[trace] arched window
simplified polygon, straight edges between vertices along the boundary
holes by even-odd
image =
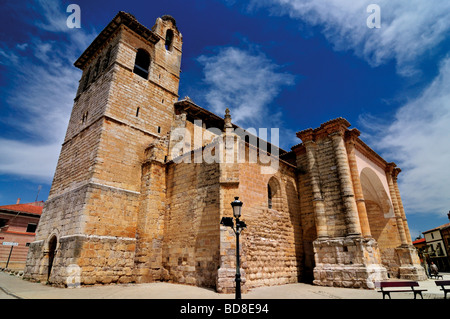
[[[136,58],[133,72],[146,79],[148,79],[149,70],[150,62],[150,56],[148,52],[142,49],[137,50]]]
[[[172,30],[170,29],[169,28],[166,32],[165,46],[166,50],[172,51],[173,37],[174,35]]]
[[[281,211],[283,206],[282,203],[282,197],[280,184],[276,178],[275,177],[271,177],[269,181],[267,186],[268,194],[268,208],[276,210]]]

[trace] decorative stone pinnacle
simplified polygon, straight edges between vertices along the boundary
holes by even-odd
[[[225,124],[224,126],[225,130],[227,128],[232,128],[231,119],[230,110],[227,108],[226,107],[224,120]]]

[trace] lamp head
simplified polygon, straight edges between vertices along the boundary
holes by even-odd
[[[233,209],[233,214],[235,218],[240,218],[241,214],[241,210],[242,208],[243,202],[239,201],[239,197],[235,197],[235,199],[232,203],[231,201],[231,205]]]

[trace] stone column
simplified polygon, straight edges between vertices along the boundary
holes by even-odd
[[[349,164],[343,136],[344,136],[344,130],[339,129],[329,134],[329,135],[332,140],[335,153],[337,168],[340,184],[342,198],[345,210],[347,229],[347,236],[361,236],[361,228],[358,216],[358,214],[352,182]]]
[[[355,128],[346,132],[346,145],[348,157],[348,161],[350,169],[357,208],[362,233],[363,237],[372,237],[371,234],[369,222],[361,183],[356,160],[355,151],[355,144],[356,140],[360,134],[359,130],[355,129]]]
[[[412,245],[412,241],[410,232],[406,216],[402,202],[401,198],[397,181],[398,174],[401,172],[401,168],[395,168],[393,171],[393,182],[397,200],[401,214],[402,219],[406,237],[407,241],[409,245]]]
[[[317,146],[313,139],[313,129],[309,129],[301,132],[297,133],[297,135],[302,141],[305,148],[307,157],[308,165],[308,172],[310,176],[312,189],[313,193],[313,205],[315,218],[316,228],[318,238],[325,238],[329,237],[327,227],[325,212],[324,201],[320,187],[319,174],[316,159],[316,150]]]
[[[400,209],[398,203],[393,180],[393,171],[395,167],[395,163],[388,163],[388,164],[386,168],[386,175],[391,199],[394,209],[394,211],[397,223],[397,227],[400,237],[402,246],[407,246],[408,244],[405,231]]]
[[[164,230],[166,183],[165,176],[165,166],[164,159],[167,153],[168,141],[161,140],[160,143],[153,144],[146,149],[145,154],[145,160],[142,166],[140,205],[137,217],[136,236],[136,247],[134,259],[134,273],[135,281],[139,283],[156,281],[161,279],[164,274],[162,262],[162,251]]]

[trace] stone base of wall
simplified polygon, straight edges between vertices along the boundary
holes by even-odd
[[[399,260],[400,265],[399,270],[399,277],[402,279],[412,280],[417,281],[426,280],[427,276],[424,268],[421,266],[417,251],[414,246],[402,246],[395,249]]]
[[[374,281],[387,280],[387,270],[381,264],[378,248],[375,240],[371,238],[351,237],[341,237],[343,238],[321,239],[317,239],[314,243],[314,249],[316,264],[314,271],[314,279],[313,284],[325,286],[329,286],[353,288],[362,288],[371,289],[375,288]]]
[[[337,287],[354,288],[375,289],[374,281],[387,280],[387,273],[385,268],[380,266],[346,265],[321,265],[314,268],[314,278],[316,278],[312,283],[316,285]]]
[[[218,275],[217,279],[216,290],[219,293],[230,294],[234,294],[236,286],[235,278],[236,272],[236,268],[220,268],[218,271]],[[240,270],[241,274],[241,293],[243,294],[248,292],[248,288],[246,284],[246,275],[245,270],[241,268]]]
[[[33,281],[48,282],[56,286],[66,287],[73,283],[84,285],[118,283],[128,283],[134,281],[133,266],[134,268],[135,238],[123,238],[104,236],[87,235],[79,234],[80,235],[64,236],[59,239],[49,279],[48,277],[48,253],[43,248],[43,241],[34,243],[30,245],[30,250],[29,261],[25,270],[24,278]]]
[[[44,255],[44,242],[45,241],[41,240],[30,243],[27,259],[26,265],[24,271],[24,279],[36,282],[45,282],[47,279],[47,266],[46,259]]]

